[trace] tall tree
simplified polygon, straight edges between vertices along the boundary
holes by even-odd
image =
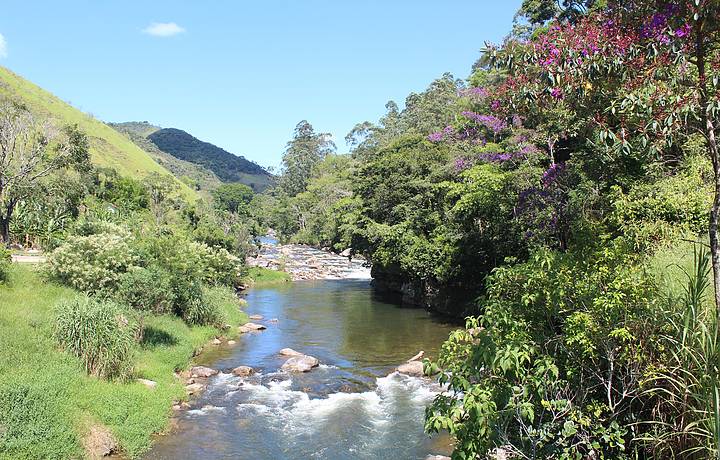
[[[75,126],[69,126],[59,129],[46,119],[41,120],[37,118],[24,106],[10,100],[1,100],[0,105],[0,237],[5,245],[9,244],[9,227],[17,204],[36,190],[42,178],[65,167],[77,167],[87,164],[89,158],[87,137]]]
[[[283,157],[283,174],[280,181],[280,188],[292,197],[306,190],[308,181],[318,163],[336,150],[336,145],[332,142],[330,133],[316,133],[309,122],[302,120],[295,128],[293,139],[288,142]]]

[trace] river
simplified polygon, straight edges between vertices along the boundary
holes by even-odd
[[[440,388],[429,380],[397,374],[394,368],[421,350],[433,358],[454,326],[418,309],[401,308],[377,298],[368,279],[298,281],[275,287],[250,289],[246,296],[248,314],[262,315],[266,330],[242,335],[236,345],[219,347],[199,357],[201,363],[221,370],[190,409],[179,414],[173,433],[159,438],[146,459],[386,459],[423,459],[429,454],[448,454],[449,444],[446,436],[428,437],[423,431],[424,409]],[[317,357],[322,365],[305,374],[287,374],[279,370],[284,361],[277,351],[286,347]],[[229,370],[241,365],[252,366],[259,373],[246,378],[234,377]]]

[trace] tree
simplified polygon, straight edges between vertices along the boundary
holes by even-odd
[[[37,187],[41,179],[55,171],[68,167],[79,167],[89,162],[88,143],[86,135],[79,130],[77,126],[69,126],[59,129],[46,119],[40,121],[25,107],[11,100],[1,100],[0,105],[0,237],[5,245],[9,244],[9,229],[11,220],[18,202],[31,195]]]
[[[333,153],[336,149],[329,133],[316,133],[311,124],[304,120],[297,124],[292,141],[288,142],[282,159],[284,172],[280,180],[280,186],[288,195],[293,196],[304,191],[307,187],[307,183],[316,165],[329,154]]]
[[[219,209],[228,211],[237,214],[248,214],[248,206],[254,195],[252,189],[247,185],[239,183],[227,183],[221,185],[211,193],[215,202],[215,206]]]

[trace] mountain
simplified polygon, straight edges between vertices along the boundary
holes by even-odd
[[[173,128],[165,128],[152,131],[147,137],[158,149],[179,159],[203,166],[213,172],[222,182],[240,182],[250,186],[256,191],[261,191],[268,187],[273,181],[273,176],[259,165],[240,156],[235,155],[210,143],[202,141],[182,130]]]
[[[184,182],[199,191],[210,191],[215,189],[222,183],[218,177],[211,171],[203,166],[177,158],[161,150],[146,137],[162,128],[146,122],[108,123],[111,127],[119,131],[127,136],[138,146],[151,155],[156,162],[163,166]]]
[[[5,67],[0,66],[0,97],[8,97],[23,103],[37,116],[50,118],[60,125],[69,124],[77,124],[87,135],[89,140],[91,160],[97,166],[113,168],[122,175],[138,178],[142,178],[153,172],[173,176],[171,172],[153,159],[151,155],[133,143],[130,139],[91,115],[84,113],[34,84],[19,76]],[[197,198],[196,192],[178,179],[183,194],[190,198]]]

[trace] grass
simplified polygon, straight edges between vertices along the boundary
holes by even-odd
[[[257,286],[279,284],[291,281],[290,275],[284,272],[269,269],[261,267],[250,267],[246,276],[245,279],[246,284]]]
[[[194,351],[218,334],[218,330],[212,327],[189,327],[179,318],[171,316],[146,316],[144,341],[136,348],[134,377],[157,381],[156,389],[149,389],[133,380],[127,383],[111,382],[87,376],[79,360],[57,349],[52,338],[54,307],[59,301],[72,299],[78,294],[71,289],[47,282],[30,267],[13,265],[9,283],[0,286],[0,459],[33,459],[38,458],[61,459],[83,458],[82,439],[92,423],[100,423],[110,429],[127,456],[134,459],[150,446],[152,434],[163,431],[168,425],[172,401],[186,398],[182,383],[174,375],[174,370],[187,368]],[[228,302],[222,306],[229,324],[240,324],[246,321],[246,315],[237,308],[237,303]]]
[[[48,92],[19,76],[8,69],[0,66],[0,96],[8,96],[18,98],[26,104],[33,113],[57,120],[61,124],[76,124],[89,136],[91,159],[94,164],[115,169],[122,175],[140,179],[154,172],[164,175],[172,175],[169,171],[155,161],[151,156],[136,145],[126,136],[88,114],[82,112]],[[181,188],[182,194],[189,199],[197,198],[196,192],[180,181],[176,179]]]

